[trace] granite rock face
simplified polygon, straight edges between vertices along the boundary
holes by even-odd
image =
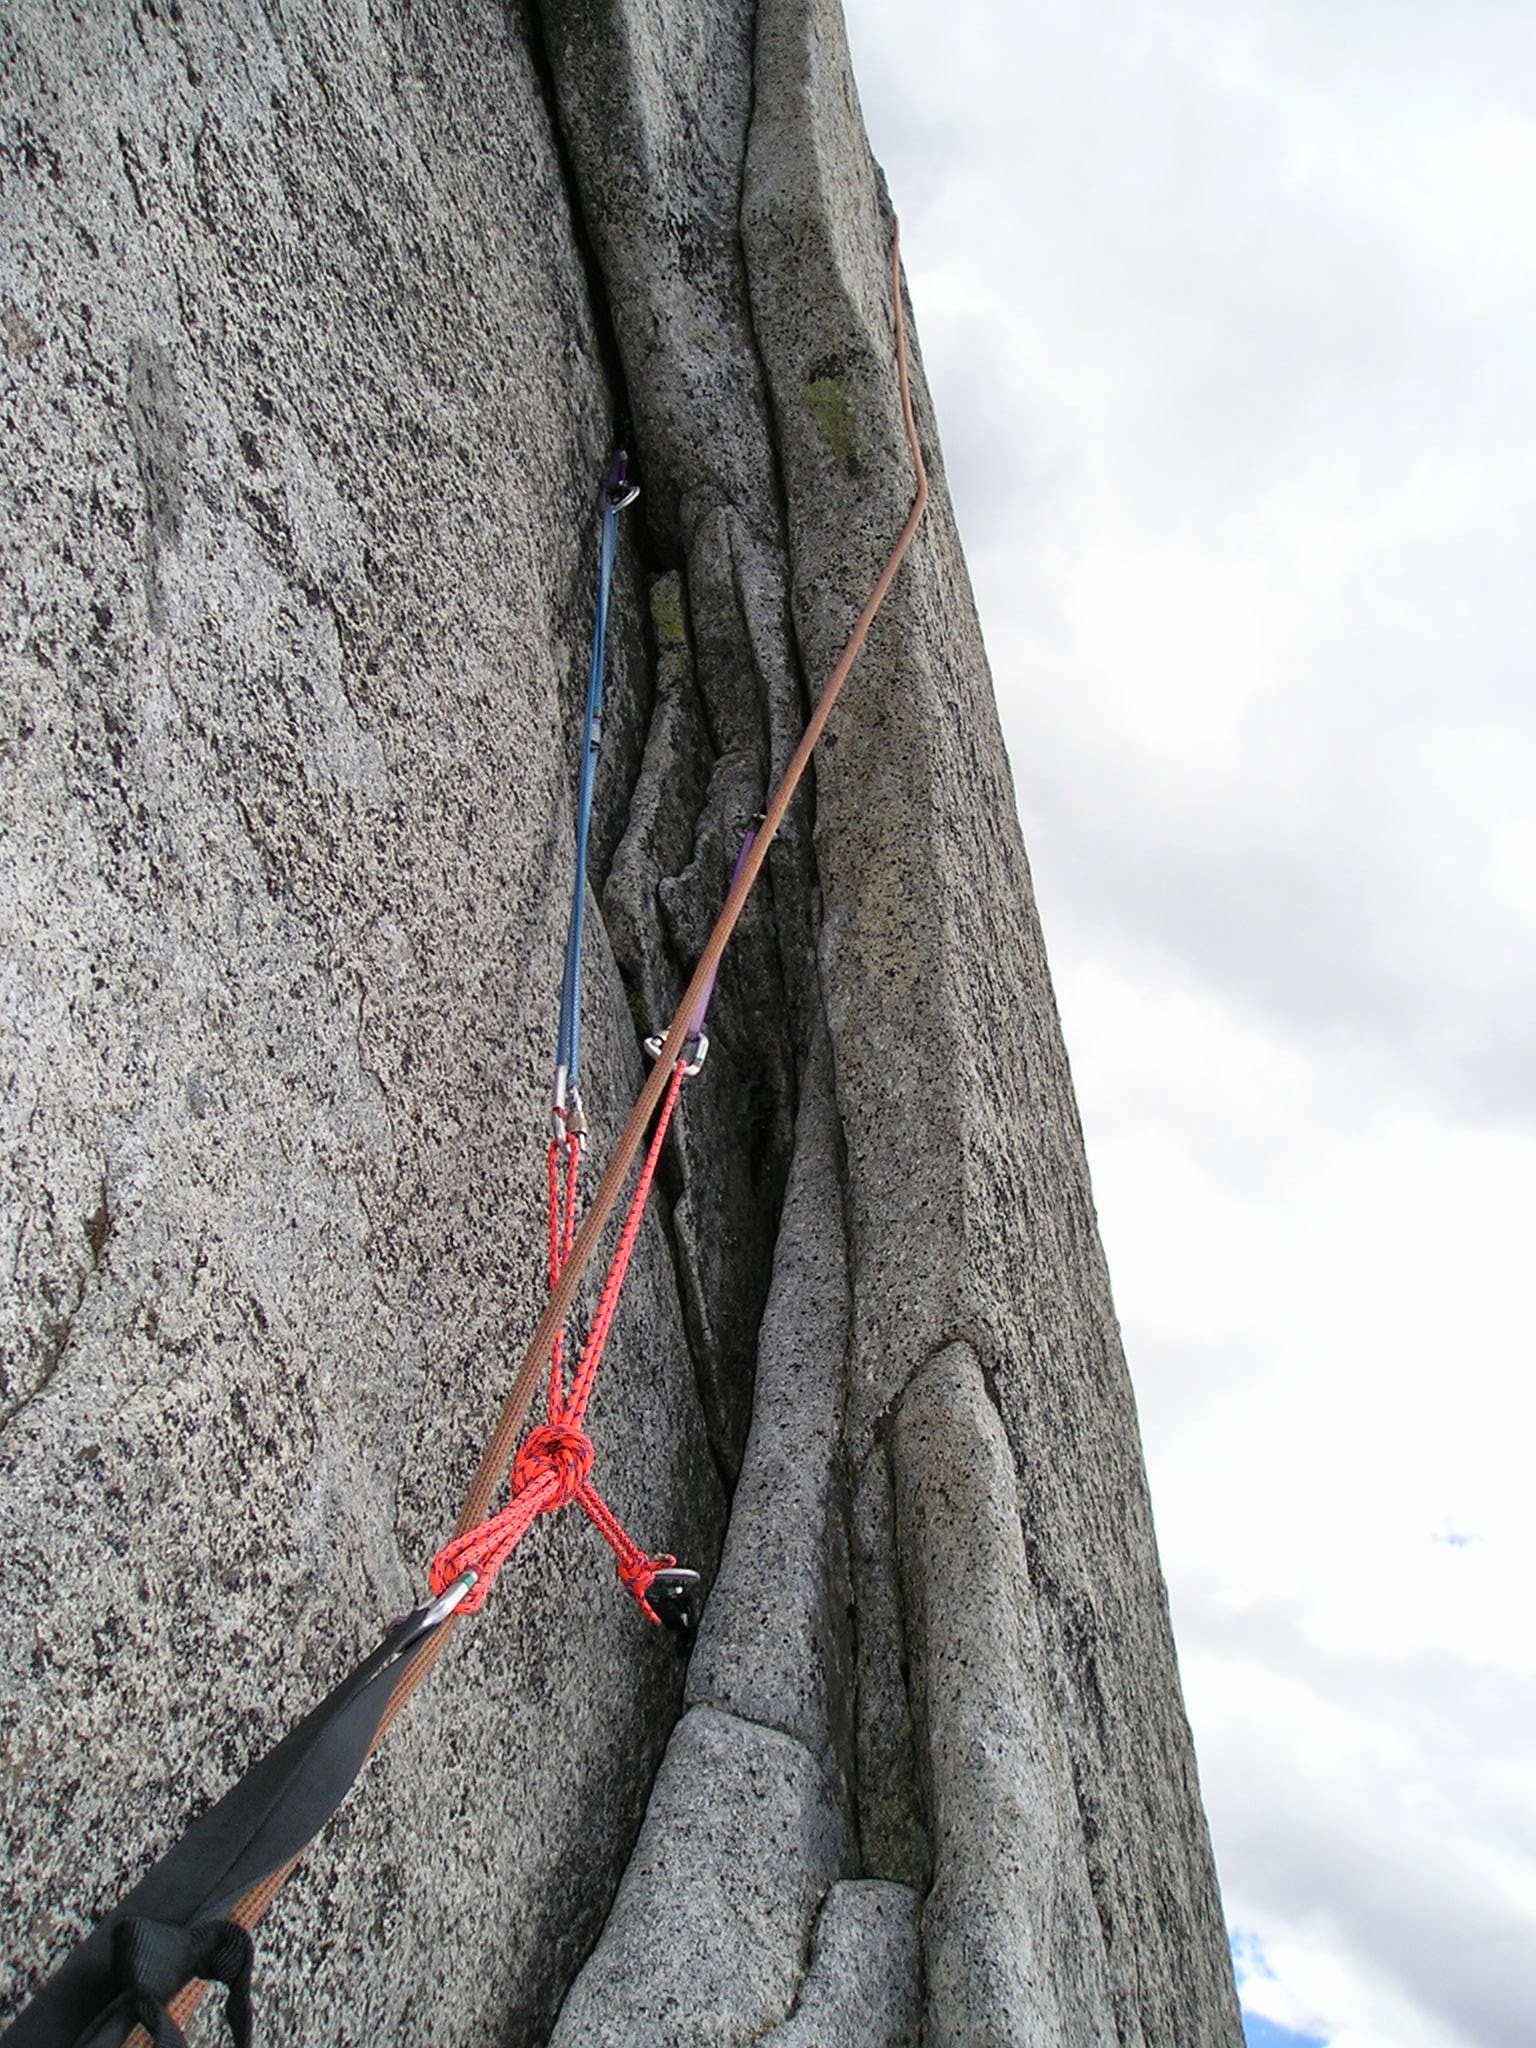
[[[723,894],[732,859],[911,500],[890,352],[889,221],[831,0],[448,0],[372,7],[21,2],[0,19],[0,434],[3,438],[0,1314],[0,2016],[160,1849],[415,1599],[540,1302],[543,1148],[595,556],[595,483],[622,438],[645,486],[619,552],[592,884],[584,1091],[599,1165]],[[691,1663],[635,1616],[584,1521],[541,1524],[281,1894],[258,1939],[263,2039],[280,2042],[1236,2045],[1240,2033],[1125,1372],[988,676],[919,372],[934,501],[731,952],[590,1417],[604,1493],[639,1540],[699,1565],[714,1586]]]

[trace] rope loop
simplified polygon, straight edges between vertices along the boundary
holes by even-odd
[[[644,1617],[653,1624],[659,1624],[660,1618],[650,1606],[646,1596],[659,1572],[675,1567],[677,1559],[669,1553],[653,1557],[637,1550],[629,1555],[616,1554],[616,1574],[620,1582],[636,1603]]]

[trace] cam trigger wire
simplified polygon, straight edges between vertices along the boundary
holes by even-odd
[[[639,496],[639,488],[630,478],[626,453],[621,449],[612,454],[600,493],[599,566],[580,757],[573,887],[562,978],[552,1110],[555,1141],[584,1132],[579,1093],[582,958],[588,846],[597,762],[601,750],[606,631],[616,553],[619,515]]]
[[[574,870],[558,1012],[556,1061],[551,1100],[552,1128],[547,1151],[549,1218],[549,1285],[553,1288],[574,1240],[581,1158],[586,1126],[579,1091],[579,1071],[584,921],[589,836],[597,765],[601,749],[607,625],[621,513],[639,497],[639,487],[630,476],[626,451],[617,448],[611,455],[600,490],[598,574],[579,762]],[[564,1333],[562,1324],[550,1338],[551,1381],[550,1412],[553,1416],[558,1400]]]

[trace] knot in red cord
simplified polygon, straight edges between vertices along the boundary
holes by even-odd
[[[659,1618],[650,1607],[646,1596],[659,1570],[673,1567],[677,1560],[670,1555],[653,1558],[635,1549],[627,1555],[616,1553],[616,1572],[621,1583],[634,1599],[647,1620],[657,1624]]]
[[[512,1466],[511,1489],[514,1496],[545,1478],[553,1478],[558,1491],[548,1508],[558,1507],[573,1499],[589,1477],[594,1463],[594,1448],[588,1436],[576,1425],[553,1421],[531,1431],[518,1450]]]

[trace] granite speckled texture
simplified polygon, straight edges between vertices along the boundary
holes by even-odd
[[[760,2038],[761,2048],[904,2048],[917,2039],[920,2022],[920,1969],[916,1895],[906,1887],[878,1880],[848,1880],[834,1884],[827,1893],[818,1918],[811,1955],[792,2016]]]
[[[86,1924],[415,1598],[540,1302],[544,1132],[595,560],[595,486],[616,440],[635,455],[644,496],[623,523],[594,847],[583,1085],[599,1165],[723,893],[734,853],[904,515],[912,487],[892,379],[888,202],[868,149],[833,0],[283,1],[22,0],[0,16],[0,1116],[0,1925],[0,2017]],[[617,2042],[1235,2048],[1241,2034],[1123,1362],[992,692],[918,365],[934,503],[734,944],[590,1416],[603,1491],[639,1540],[697,1565],[715,1588],[691,1663],[636,1617],[580,1517],[538,1527],[282,1893],[259,1935],[260,2034],[272,2044]]]

